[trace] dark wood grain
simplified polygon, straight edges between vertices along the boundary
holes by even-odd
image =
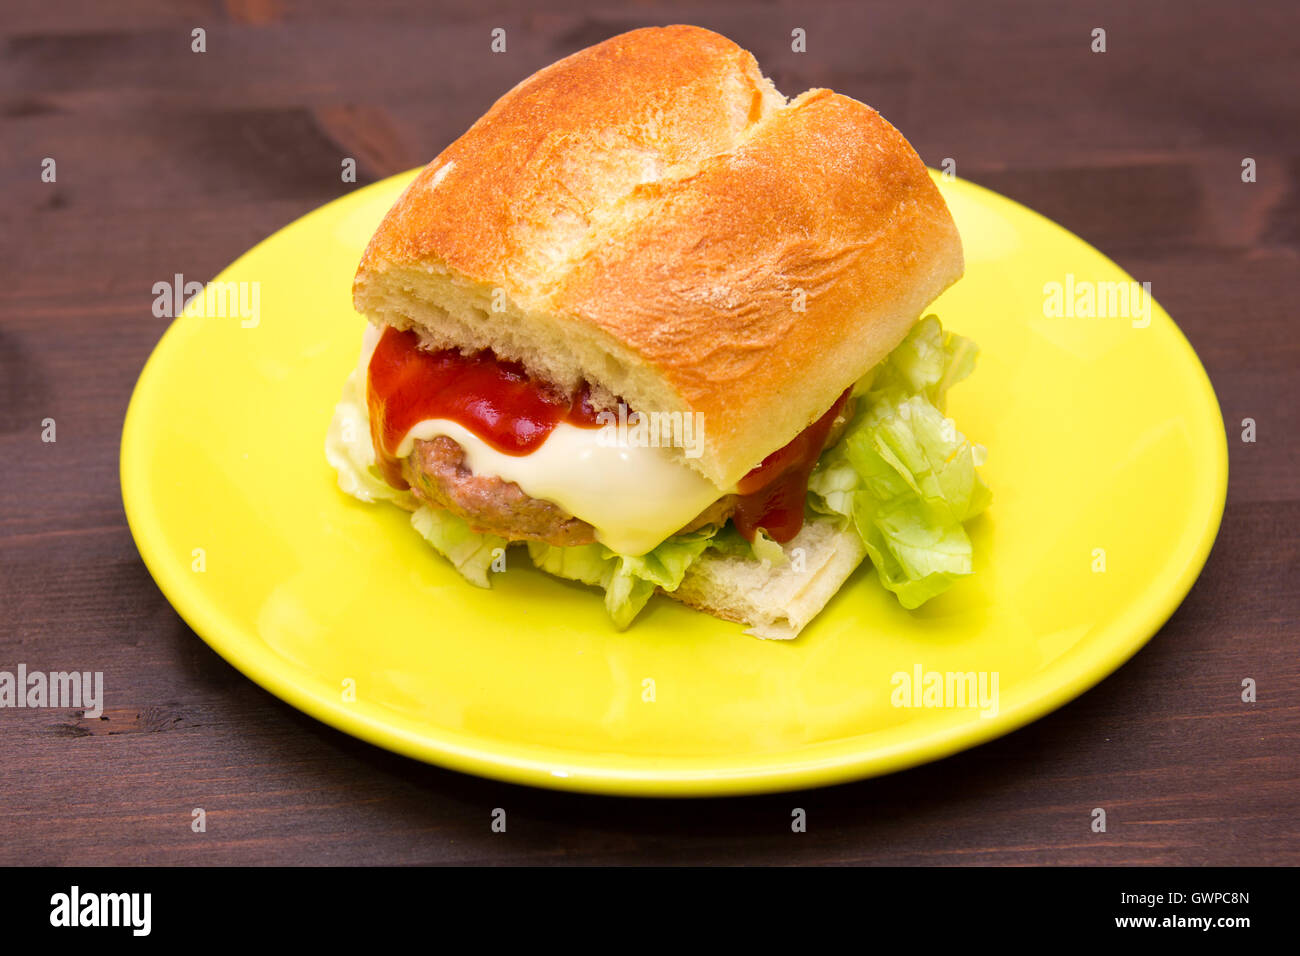
[[[1300,864],[1299,442],[1297,255],[1300,251],[1300,75],[1294,53],[1300,10],[1293,2],[916,3],[602,4],[479,2],[441,8],[415,0],[350,5],[289,0],[111,4],[8,0],[0,25],[0,264],[0,667],[56,668],[74,660],[117,689],[101,720],[61,710],[0,712],[0,863],[310,863],[719,862]],[[1094,243],[1152,289],[1194,344],[1213,380],[1229,427],[1231,479],[1221,535],[1198,584],[1165,627],[1131,663],[1073,704],[1013,735],[941,762],[882,779],[799,794],[682,803],[598,798],[534,791],[423,766],[343,736],[272,698],[223,662],[175,615],[142,566],[123,517],[117,475],[120,430],[133,382],[166,323],[151,316],[152,284],[177,272],[207,279],[262,237],[333,197],[432,157],[512,84],[553,59],[629,27],[687,21],[721,30],[752,50],[785,92],[827,84],[873,104],[904,130],[931,166],[951,156],[959,173],[1037,209]],[[488,30],[509,29],[509,54],[488,54]],[[358,158],[359,184],[340,183],[340,156]],[[1090,809],[1108,808],[1109,832],[1090,833]],[[792,27],[807,29],[809,53],[789,51]],[[208,53],[189,52],[192,27],[207,29]],[[793,806],[807,808],[808,833],[790,833]],[[1090,30],[1107,29],[1108,53],[1090,52]],[[1244,417],[1259,423],[1256,444],[1237,440]],[[490,832],[492,808],[508,810],[507,834]],[[1258,681],[1258,703],[1239,701],[1242,678]],[[40,182],[40,161],[57,159],[58,183]],[[58,420],[58,442],[40,442],[42,418]],[[190,831],[192,807],[208,811],[207,833]],[[1242,158],[1258,161],[1258,183],[1241,182]]]

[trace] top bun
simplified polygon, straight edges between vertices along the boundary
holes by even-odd
[[[416,329],[430,348],[490,349],[566,389],[591,382],[599,399],[620,398],[641,412],[703,413],[704,453],[684,460],[725,489],[826,411],[838,395],[900,343],[926,306],[963,272],[960,240],[949,211],[915,150],[878,112],[850,98],[819,88],[788,101],[762,76],[752,55],[720,35],[688,25],[627,32],[559,61],[518,84],[420,173],[385,217],[365,252],[354,282],[354,305],[374,323]]]

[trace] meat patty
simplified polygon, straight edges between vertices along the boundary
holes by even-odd
[[[571,515],[554,503],[529,496],[516,484],[491,475],[476,475],[464,464],[464,449],[451,438],[440,436],[428,441],[417,440],[411,455],[402,461],[402,473],[416,497],[429,504],[443,508],[461,517],[477,532],[493,534],[511,540],[534,540],[560,546],[576,546],[595,542],[595,530],[590,524]],[[726,495],[711,505],[680,531],[685,532],[713,524],[723,525],[736,509],[738,495]],[[837,441],[852,410],[850,401],[832,428],[826,443],[829,447]]]
[[[495,476],[475,475],[464,463],[464,449],[457,443],[444,435],[428,441],[416,441],[411,456],[402,461],[402,473],[417,497],[430,504],[444,508],[466,520],[475,531],[497,535],[512,540],[535,540],[562,546],[589,544],[595,542],[594,527],[570,515],[554,503],[526,495],[518,485]]]

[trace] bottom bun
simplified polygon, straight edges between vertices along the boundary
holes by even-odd
[[[691,566],[678,590],[664,595],[722,619],[748,625],[747,633],[760,638],[791,640],[821,611],[865,557],[865,550],[857,531],[832,520],[808,520],[798,535],[783,547],[788,562],[780,567],[751,558],[723,555],[710,550]]]

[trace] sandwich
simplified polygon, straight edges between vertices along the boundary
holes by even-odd
[[[925,310],[964,271],[959,231],[929,172],[904,137],[872,108],[824,88],[786,99],[747,52],[719,34],[687,25],[634,30],[571,55],[521,81],[416,176],[379,225],[354,276],[353,305],[368,321],[357,366],[347,380],[325,443],[342,490],[366,502],[390,502],[411,512],[411,525],[473,585],[521,563],[601,589],[613,625],[625,628],[657,593],[770,638],[796,637],[869,556],[879,580],[907,608],[915,608],[972,572],[972,545],[964,527],[990,500],[976,469],[985,455],[943,414],[945,391],[973,369],[976,347]]]

